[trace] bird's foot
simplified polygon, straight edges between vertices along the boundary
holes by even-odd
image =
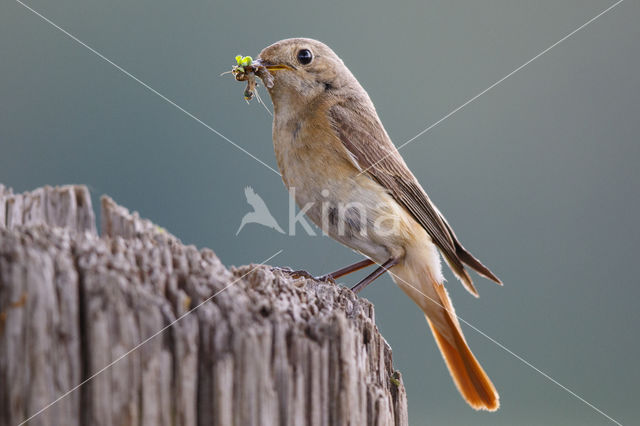
[[[299,278],[316,279],[310,273],[304,270],[294,270],[288,267],[272,267],[272,270],[277,270],[292,277],[293,278]]]
[[[317,277],[313,276],[308,272],[304,270],[293,270],[288,267],[272,267],[272,270],[278,270],[283,273],[287,274],[295,279],[300,278],[304,278],[322,282],[327,282],[335,284],[335,280],[333,279],[331,275],[325,275]]]
[[[332,275],[331,274],[327,274],[315,278],[317,281],[326,282],[334,284],[336,284],[336,282]]]

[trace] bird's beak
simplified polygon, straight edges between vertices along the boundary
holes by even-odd
[[[285,70],[291,70],[293,69],[289,66],[284,64],[274,64],[268,61],[259,58],[254,62],[257,63],[263,66],[270,72]]]

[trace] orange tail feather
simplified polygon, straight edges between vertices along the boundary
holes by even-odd
[[[477,410],[483,410],[494,411],[499,408],[499,396],[494,386],[488,376],[484,371],[469,348],[458,328],[452,324],[450,332],[454,337],[455,345],[449,342],[434,326],[431,321],[427,318],[431,329],[452,377],[459,391],[470,406]]]
[[[394,280],[420,307],[425,316],[452,377],[460,393],[470,406],[478,410],[496,411],[499,407],[499,395],[491,381],[471,351],[465,340],[453,306],[445,288],[442,283],[442,278],[439,272],[439,264],[437,254],[434,248],[427,250],[410,252],[404,262],[393,268]]]

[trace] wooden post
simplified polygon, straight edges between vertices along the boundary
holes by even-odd
[[[263,264],[227,269],[211,250],[186,246],[170,234],[103,196],[101,213],[102,235],[97,234],[89,191],[83,186],[46,187],[24,194],[15,194],[0,184],[0,426],[17,425],[47,407],[29,421],[29,425],[407,425],[407,402],[401,376],[392,366],[391,350],[375,326],[373,306],[344,287],[291,276]]]

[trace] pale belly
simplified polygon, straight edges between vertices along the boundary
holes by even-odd
[[[298,162],[288,165],[283,171],[283,177],[291,194],[299,207],[309,218],[329,236],[379,263],[383,263],[391,257],[400,258],[404,255],[406,243],[411,237],[410,227],[412,219],[379,184],[365,175],[358,175],[358,171],[350,165],[336,161],[331,165],[331,173],[327,172],[326,162],[315,163],[320,167],[315,167],[308,162]]]

